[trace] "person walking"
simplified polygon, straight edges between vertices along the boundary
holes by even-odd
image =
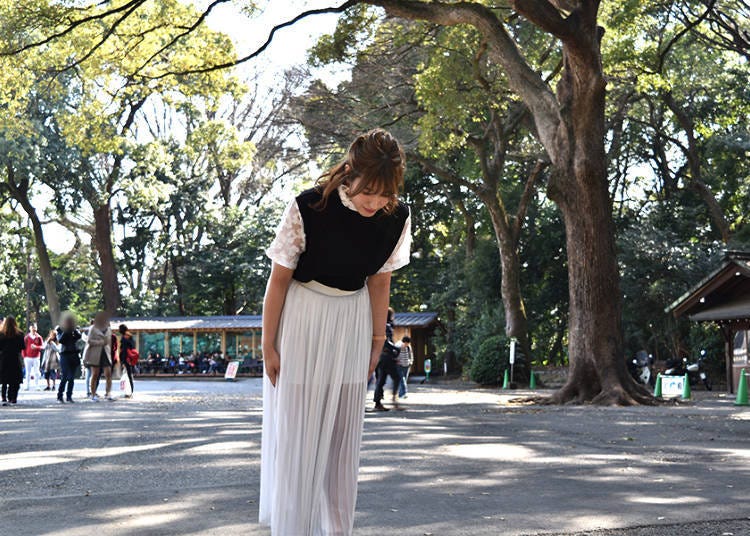
[[[92,376],[91,371],[91,366],[83,359],[81,362],[81,372],[85,382],[86,390],[86,397],[91,399],[91,380]],[[85,342],[91,325],[95,324],[95,318],[91,318],[89,323],[89,327],[84,327],[81,331],[82,338],[80,343],[83,343],[85,348]],[[80,348],[81,352],[84,348]]]
[[[407,385],[410,368],[413,363],[413,355],[411,345],[411,338],[408,336],[404,336],[401,341],[400,351],[396,361],[400,378],[398,394],[398,398],[406,398],[408,393]]]
[[[112,353],[112,335],[108,320],[107,313],[100,312],[96,315],[93,323],[89,328],[84,338],[86,344],[83,354],[83,363],[91,369],[90,384],[91,401],[98,401],[97,389],[99,382],[100,370],[105,377],[106,384],[105,391],[105,398],[111,401],[112,373],[113,358]]]
[[[125,324],[121,324],[117,329],[120,334],[119,351],[119,360],[121,364],[126,370],[130,386],[130,394],[124,396],[127,398],[132,398],[134,391],[134,382],[133,377],[134,367],[138,364],[139,356],[136,349],[136,345],[132,335]]]
[[[384,396],[384,388],[388,377],[392,379],[393,404],[395,409],[399,409],[397,395],[400,383],[400,377],[396,360],[400,351],[398,347],[393,342],[393,324],[395,313],[392,308],[388,308],[385,332],[386,332],[386,339],[381,350],[376,371],[376,375],[377,381],[374,394],[375,411],[389,411],[389,409],[382,405],[382,400]]]
[[[315,187],[301,193],[286,207],[275,237],[266,252],[273,262],[264,300],[262,343],[264,364],[260,499],[259,519],[276,536],[352,535],[367,379],[376,365],[383,345],[392,271],[409,263],[410,236],[409,208],[396,197],[403,183],[404,153],[399,143],[387,131],[377,129],[356,137],[345,158],[322,176]]]
[[[63,394],[65,393],[67,402],[71,403],[75,402],[72,397],[75,376],[81,364],[78,343],[82,339],[82,335],[80,331],[76,326],[75,317],[68,312],[63,318],[60,326],[56,327],[57,339],[60,344],[60,361],[61,375],[57,398],[58,402],[63,403]]]
[[[32,322],[29,326],[29,332],[24,338],[24,343],[23,358],[25,373],[25,390],[29,391],[32,377],[35,379],[35,387],[38,391],[39,386],[40,366],[40,356],[44,346],[44,341],[37,331],[37,325]]]
[[[25,345],[23,333],[18,328],[16,321],[13,316],[7,316],[3,321],[0,331],[0,388],[3,407],[17,404],[17,397],[23,377],[21,356]]]
[[[57,377],[59,370],[59,357],[60,347],[57,341],[57,334],[55,330],[51,330],[44,344],[42,355],[41,369],[47,384],[44,391],[54,391]],[[52,379],[52,385],[49,384]]]

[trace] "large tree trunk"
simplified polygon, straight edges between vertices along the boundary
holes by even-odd
[[[471,260],[474,256],[476,248],[476,231],[475,227],[476,223],[475,217],[467,207],[463,199],[458,198],[456,199],[451,199],[452,204],[454,205],[463,216],[466,236],[464,241],[466,258]]]
[[[94,242],[99,257],[102,280],[102,289],[104,301],[104,311],[111,315],[116,315],[120,309],[121,297],[118,279],[118,273],[112,243],[112,234],[111,211],[109,205],[105,203],[94,208],[94,219],[95,231]]]
[[[501,267],[501,295],[504,309],[505,323],[505,332],[508,337],[517,339],[524,357],[523,364],[515,368],[519,373],[519,379],[525,380],[528,375],[529,363],[533,357],[528,332],[528,324],[525,307],[522,296],[520,277],[520,259],[518,251],[518,241],[511,231],[509,223],[496,199],[484,200],[490,214],[499,254]]]
[[[26,213],[31,223],[34,236],[34,244],[39,266],[39,273],[43,283],[52,327],[59,323],[61,313],[55,279],[46,242],[44,237],[42,225],[35,208],[31,203],[28,194],[28,184],[24,182],[20,185],[15,183],[15,172],[11,165],[7,163],[8,186],[13,196],[19,203]]]
[[[560,122],[555,138],[553,170],[548,189],[549,196],[559,206],[565,223],[569,282],[569,347],[570,365],[567,383],[552,399],[557,402],[580,402],[589,401],[606,404],[630,404],[650,401],[648,394],[634,383],[628,372],[624,361],[621,320],[621,300],[611,199],[608,188],[604,136],[605,84],[599,50],[600,33],[595,19],[581,18],[577,40],[563,43],[564,67],[562,77],[557,86],[557,98],[560,105]]]

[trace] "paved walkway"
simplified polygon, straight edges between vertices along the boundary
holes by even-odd
[[[413,386],[404,412],[367,413],[355,535],[486,535],[579,534],[637,536],[750,534],[750,410],[733,406],[730,398],[714,394],[683,406],[627,408],[508,406],[497,392],[454,385]],[[19,407],[0,409],[0,535],[269,535],[256,525],[260,430],[260,381],[248,379],[237,382],[140,381],[135,399],[59,406],[50,393],[21,391]]]

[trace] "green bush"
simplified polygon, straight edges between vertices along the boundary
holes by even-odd
[[[503,371],[508,365],[508,353],[509,349],[508,340],[504,335],[494,335],[487,338],[480,344],[477,352],[473,357],[471,365],[470,374],[471,380],[480,384],[497,384],[501,379]]]

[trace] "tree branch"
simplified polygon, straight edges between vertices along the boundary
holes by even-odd
[[[155,52],[137,68],[134,74],[139,73],[149,65],[152,61],[174,45],[182,38],[187,36],[198,28],[205,20],[216,6],[231,1],[229,0],[213,0],[193,24],[185,28],[184,31],[176,35]]]
[[[195,69],[191,69],[183,71],[168,71],[151,78],[160,79],[169,76],[193,74],[201,74],[232,67],[242,64],[258,56],[269,47],[276,32],[282,29],[293,25],[301,20],[314,15],[334,13],[341,13],[360,2],[357,0],[348,0],[339,6],[307,10],[301,13],[289,20],[274,26],[270,31],[264,43],[251,53],[236,60],[231,61]]]
[[[128,11],[136,9],[147,2],[147,0],[132,0],[120,6],[70,22],[63,30],[54,33],[42,39],[29,43],[18,48],[0,52],[0,56],[10,56],[18,54],[34,48],[41,47],[67,35],[80,26],[90,22],[102,20],[119,13],[123,11]]]
[[[525,183],[523,192],[519,202],[512,226],[513,239],[517,244],[527,212],[536,189],[536,184],[542,172],[550,163],[542,160],[538,160],[528,177]]]
[[[441,167],[428,159],[424,158],[418,154],[409,152],[407,155],[408,158],[417,162],[428,172],[444,180],[466,188],[473,192],[478,192],[480,188],[478,185],[461,177],[452,171]]]
[[[556,157],[555,133],[560,122],[559,109],[556,97],[547,83],[533,70],[503,26],[501,22],[490,8],[474,2],[461,2],[455,3],[415,1],[379,0],[361,0],[361,3],[382,7],[389,15],[414,20],[422,20],[446,26],[465,24],[473,25],[485,38],[492,58],[502,66],[508,78],[510,87],[524,102],[532,112],[540,140],[554,161]]]
[[[562,40],[568,39],[574,35],[574,28],[567,19],[563,18],[559,10],[547,0],[512,0],[510,3],[514,10],[518,12],[535,25],[558,38]]]
[[[671,49],[683,36],[704,21],[712,11],[716,0],[709,0],[705,11],[697,18],[693,21],[684,21],[684,28],[677,33],[666,45],[659,53],[659,60],[657,72],[661,73],[665,60]]]

